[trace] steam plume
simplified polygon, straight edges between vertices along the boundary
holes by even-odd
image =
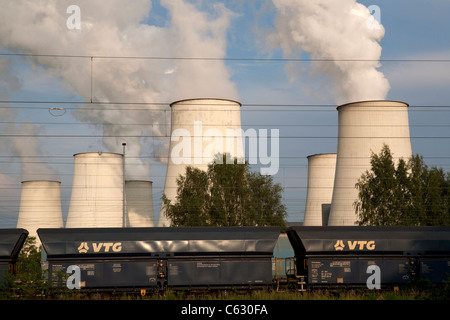
[[[144,23],[152,7],[151,0],[135,0],[131,2],[123,0],[98,1],[48,0],[22,1],[0,0],[0,46],[19,52],[39,54],[76,55],[82,57],[76,58],[36,56],[28,58],[31,63],[44,66],[48,72],[60,78],[67,87],[88,101],[108,103],[82,105],[72,114],[79,120],[101,125],[105,137],[103,142],[110,152],[122,152],[122,142],[127,142],[127,155],[139,159],[143,148],[152,148],[152,144],[146,145],[142,136],[148,134],[157,136],[167,134],[167,115],[152,104],[135,104],[150,102],[171,104],[174,100],[202,96],[237,98],[237,91],[223,62],[215,61],[208,63],[193,60],[145,59],[141,57],[173,57],[180,58],[203,57],[224,57],[226,48],[225,33],[233,13],[220,4],[211,5],[209,13],[199,11],[194,5],[182,0],[161,0],[161,5],[169,11],[169,19],[164,27]],[[70,16],[66,9],[75,3],[81,10],[80,29],[69,30],[66,22]],[[138,159],[131,169],[147,179],[150,165]]]
[[[18,178],[22,181],[31,179],[37,176],[46,179],[57,179],[57,175],[55,171],[41,159],[43,152],[41,149],[41,142],[35,135],[43,132],[44,128],[29,122],[17,123],[18,111],[7,107],[9,106],[0,106],[0,155],[7,156],[1,160],[1,167],[9,167],[20,159],[20,175]],[[19,78],[12,74],[10,61],[6,59],[0,59],[0,100],[8,100],[11,92],[21,89],[21,83]],[[5,180],[0,178],[0,187]]]
[[[382,49],[378,42],[384,37],[385,29],[371,15],[368,8],[358,3],[354,0],[313,0],[272,0],[277,10],[275,31],[269,36],[270,44],[277,48],[281,48],[286,57],[298,57],[303,51],[311,56],[312,75],[326,75],[331,79],[333,87],[335,100],[339,104],[360,100],[385,99],[390,87],[389,83],[382,73],[377,70]]]

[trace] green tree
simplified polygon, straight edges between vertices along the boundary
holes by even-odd
[[[172,226],[261,226],[276,225],[285,227],[286,208],[282,203],[282,189],[280,185],[274,184],[271,176],[264,176],[258,173],[251,172],[248,163],[240,164],[235,158],[233,164],[227,163],[225,155],[217,155],[213,163],[209,165],[207,172],[196,168],[187,167],[185,176],[178,177],[177,182],[178,187],[176,200],[172,202],[163,194],[163,212],[170,221]]]
[[[208,177],[206,172],[189,167],[186,168],[186,176],[180,176],[177,179],[178,190],[177,188],[177,198],[180,204],[181,205],[171,205],[169,200],[163,194],[163,204],[167,215],[174,226],[185,225],[198,225],[209,224],[208,215],[210,203],[208,193]]]
[[[410,177],[410,190],[412,194],[412,215],[416,224],[429,225],[450,225],[450,174],[444,172],[442,168],[433,167],[429,168],[424,162],[422,157],[417,155],[412,157],[409,163]]]
[[[30,235],[25,241],[18,256],[16,264],[16,270],[15,274],[10,274],[7,278],[3,289],[8,289],[3,292],[5,296],[17,294],[22,298],[28,299],[37,297],[44,294],[48,288],[46,281],[43,276],[43,272],[41,264],[41,255],[42,251],[41,247],[36,245],[36,237]]]
[[[403,159],[399,160],[396,167],[388,145],[384,145],[379,155],[371,154],[371,170],[364,173],[355,185],[358,190],[358,200],[354,203],[359,225],[450,225],[450,175],[445,173],[442,169],[434,168],[428,168],[424,162],[422,157],[418,155],[411,157],[407,162]]]

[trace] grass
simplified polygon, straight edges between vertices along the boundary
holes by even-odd
[[[248,292],[232,291],[226,291],[195,293],[168,290],[162,294],[155,294],[139,297],[139,299],[160,300],[448,300],[448,294],[442,294],[439,290],[428,291],[413,289],[393,291],[395,290],[373,290],[369,291],[365,290],[317,290],[301,292],[289,291],[278,291],[262,289]]]
[[[329,290],[324,289],[320,290],[314,290],[301,292],[285,290],[278,291],[265,289],[261,289],[249,291],[230,290],[226,290],[210,292],[198,292],[178,291],[168,290],[161,293],[148,293],[141,295],[139,291],[133,292],[114,293],[86,292],[75,290],[66,290],[52,295],[28,296],[18,296],[0,297],[0,299],[5,299],[9,300],[13,299],[54,300],[169,300],[267,300],[301,300],[305,301],[318,300],[407,300],[449,300],[449,292],[438,288],[426,289],[410,289],[401,290],[373,290],[351,289]]]

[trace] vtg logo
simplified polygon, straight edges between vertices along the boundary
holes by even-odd
[[[375,241],[349,241],[351,240],[347,241],[348,250],[374,250],[375,248]],[[345,249],[346,247],[343,240],[337,240],[335,244],[334,245],[335,250],[337,251],[341,251]]]
[[[111,249],[112,251],[113,252],[121,252],[122,250],[122,243],[120,242],[115,242],[117,243],[112,242],[109,242],[105,243],[92,243],[92,250],[94,253],[105,252],[110,252]],[[82,242],[78,248],[77,249],[79,253],[85,253],[90,252],[91,248],[89,247],[87,242]]]

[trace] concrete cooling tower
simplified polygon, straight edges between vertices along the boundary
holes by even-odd
[[[305,210],[303,226],[320,226],[327,225],[330,207],[333,191],[336,162],[336,154],[332,153],[328,153],[324,154],[308,155],[308,173],[307,192]]]
[[[175,102],[171,104],[171,138],[169,150],[169,157],[165,182],[164,193],[169,200],[176,200],[177,186],[176,180],[179,175],[185,175],[186,166],[191,166],[207,171],[207,166],[213,159],[216,153],[228,153],[233,157],[244,158],[241,128],[241,104],[235,101],[222,99],[190,99]],[[169,226],[170,222],[165,218],[161,207],[158,226]]]
[[[370,157],[372,152],[378,154],[381,150],[384,144],[388,145],[395,160],[401,158],[408,159],[412,154],[409,129],[408,112],[408,104],[402,102],[382,100],[378,101],[365,101],[346,104],[338,107],[338,142],[335,181],[328,225],[332,226],[347,225],[354,225],[357,220],[353,204],[358,198],[358,190],[354,187],[358,180],[365,171],[370,169]]]
[[[126,205],[128,220],[128,227],[154,227],[155,222],[152,193],[152,181],[131,180],[125,182]]]
[[[29,236],[36,237],[36,244],[40,244],[36,231],[39,228],[63,228],[63,222],[61,206],[61,202],[60,181],[52,181],[38,180],[36,181],[23,181],[22,185],[20,205],[17,228],[23,228],[29,231]]]
[[[74,155],[74,170],[72,191],[66,224],[66,228],[73,228],[84,227],[88,228],[101,227],[123,227],[123,205],[124,178],[123,155],[112,153],[102,153],[82,153]]]

